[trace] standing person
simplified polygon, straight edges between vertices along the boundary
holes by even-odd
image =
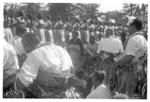
[[[53,27],[50,17],[51,16],[47,16],[46,18],[46,22],[45,23],[46,27],[45,34],[46,42],[52,42],[53,44],[54,41],[52,29],[52,25]]]
[[[109,28],[106,29],[106,35],[105,33],[106,38],[102,39],[103,40],[99,42],[101,43],[99,43],[97,53],[100,54],[102,61],[101,59],[100,66],[101,70],[105,70],[106,72],[106,78],[105,80],[107,85],[109,85],[109,79],[111,75],[110,76],[111,69],[112,68],[110,68],[113,62],[113,60],[108,61],[110,60],[107,59],[112,59],[113,57],[113,56],[123,53],[123,47],[121,41],[118,39],[113,37],[113,30]]]
[[[79,19],[76,18],[75,20],[75,24],[73,26],[73,30],[77,32],[78,32],[78,37],[81,41],[81,35],[80,28],[80,24]]]
[[[128,29],[130,34],[130,36],[127,43],[124,54],[116,61],[112,67],[112,68],[115,72],[118,65],[119,66],[126,65],[126,67],[125,71],[123,75],[122,81],[119,89],[119,91],[120,93],[126,83],[126,90],[125,88],[126,94],[130,97],[132,97],[133,96],[136,85],[136,73],[138,69],[138,67],[141,63],[142,65],[140,58],[146,54],[147,52],[147,43],[145,38],[144,37],[143,33],[141,32],[142,28],[142,21],[137,18],[130,18],[127,25],[128,25]]]
[[[41,41],[41,42],[45,43],[46,42],[45,33],[44,28],[43,30],[44,22],[42,18],[42,15],[40,13],[37,17],[38,23],[36,31]]]
[[[27,22],[26,26],[27,32],[33,32],[34,31],[33,26],[33,18],[31,14],[27,15],[26,23]]]
[[[67,45],[69,42],[72,38],[72,34],[73,26],[69,17],[66,19],[66,22],[64,26],[65,30],[65,38]]]
[[[55,39],[55,44],[60,45],[58,46],[63,46],[64,48],[65,42],[65,36],[64,29],[64,25],[60,16],[59,17],[58,15],[57,20],[54,26],[56,30],[55,31],[54,37]]]
[[[81,27],[81,39],[84,45],[88,45],[87,44],[89,41],[89,33],[88,26],[86,21],[84,21]]]
[[[82,57],[84,56],[84,50],[83,45],[81,41],[78,37],[78,32],[74,31],[73,33],[73,37],[69,42],[68,47],[68,51],[70,55],[73,62],[73,64],[76,69],[76,71],[81,70],[83,68],[83,64],[84,60]]]
[[[89,67],[91,63],[94,59],[96,56],[96,52],[98,48],[98,43],[96,41],[94,36],[90,36],[90,41],[87,45],[86,50],[87,54],[85,59],[84,66],[85,70],[88,70],[88,66]]]

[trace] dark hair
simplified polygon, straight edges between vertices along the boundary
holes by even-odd
[[[21,37],[22,36],[26,33],[26,29],[22,27],[17,27],[16,30],[16,35]]]
[[[91,35],[90,38],[91,39],[92,37],[95,41],[95,36]]]
[[[27,19],[32,19],[32,15],[30,14],[28,14],[27,17]]]
[[[66,21],[70,21],[70,17],[68,17],[67,16]]]
[[[143,27],[142,22],[140,19],[136,18],[136,20],[135,18],[131,24],[129,25],[134,26],[136,26],[134,27],[138,30],[142,30]]]
[[[97,80],[101,82],[103,82],[105,76],[104,72],[100,71],[97,72],[96,73],[95,71],[94,76],[96,79]]]
[[[40,42],[40,40],[38,36],[34,33],[28,32],[30,33],[27,33],[23,36],[22,41],[24,46],[28,46],[28,48],[35,48]]]
[[[61,20],[61,16],[59,16],[58,15],[57,20]]]
[[[37,17],[38,19],[42,19],[42,15],[40,14],[38,14]]]
[[[17,15],[17,17],[19,17],[24,16],[23,12],[21,11],[19,11]]]
[[[51,18],[51,17],[47,15],[46,18],[46,19],[50,20]]]
[[[79,35],[77,31],[73,31],[72,34],[74,34],[78,36]]]

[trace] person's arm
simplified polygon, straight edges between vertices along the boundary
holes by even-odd
[[[135,56],[129,55],[127,55],[125,56],[121,59],[116,62],[117,65],[120,66],[131,63],[134,57]]]
[[[130,40],[129,41],[125,50],[125,56],[124,56],[120,59],[114,64],[113,68],[119,66],[125,65],[126,64],[130,64],[135,56],[136,56],[136,52],[138,51],[138,42],[137,44],[136,40],[132,39]]]
[[[17,85],[19,89],[23,87],[27,87],[26,88],[30,86],[36,78],[38,73],[38,64],[39,64],[38,60],[35,55],[31,54],[29,54],[27,58],[23,64],[22,67],[17,75],[17,79],[19,80],[17,84]],[[21,83],[22,84],[19,83],[20,81]],[[19,86],[20,85],[22,86]]]

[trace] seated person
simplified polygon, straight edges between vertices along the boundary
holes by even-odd
[[[89,99],[111,99],[112,98],[111,93],[108,87],[105,85],[103,83],[105,75],[105,73],[101,71],[102,72],[98,71],[100,72],[95,72],[93,76],[92,77],[92,86],[93,84],[92,92],[86,97]]]
[[[84,57],[84,50],[83,45],[81,41],[78,37],[79,33],[77,31],[73,31],[72,35],[73,33],[73,37],[69,42],[68,47],[68,51],[70,55],[73,62],[73,64],[76,69],[76,71],[81,70],[81,69],[83,65],[84,59],[83,55]]]
[[[87,69],[87,66],[88,68],[93,60],[94,62],[94,58],[95,59],[97,54],[96,53],[96,52],[98,48],[98,44],[95,40],[95,37],[94,36],[90,36],[90,41],[87,45],[86,50],[87,54],[86,57],[84,64],[84,68]]]
[[[43,44],[45,43],[40,43],[40,39],[39,38],[36,34],[32,33],[28,33],[24,35],[22,39],[23,46],[27,55],[27,57],[22,66],[18,74],[17,75],[17,88],[19,89],[26,90],[30,92],[32,92],[33,95],[37,97],[43,97],[46,93],[55,91],[58,89],[64,89],[66,88],[65,79],[73,75],[71,75],[72,62],[70,57],[66,50],[60,47],[50,43]]]

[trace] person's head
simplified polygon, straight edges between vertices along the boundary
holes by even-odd
[[[113,30],[109,28],[107,28],[106,31],[106,38],[107,38],[113,35]]]
[[[105,74],[103,71],[98,71],[94,73],[92,77],[92,85],[94,85],[96,87],[101,84],[102,84],[104,80]]]
[[[32,19],[32,15],[30,14],[28,14],[26,18],[30,20]]]
[[[77,31],[73,31],[72,34],[72,36],[74,39],[78,37],[78,35],[79,35]]]
[[[26,33],[26,29],[23,27],[17,27],[16,30],[16,35],[20,37],[21,37]]]
[[[51,18],[48,14],[46,17],[47,20],[51,20]]]
[[[61,20],[61,16],[58,16],[57,19],[57,21],[60,21]]]
[[[103,36],[103,34],[104,33],[100,32],[97,37],[98,37],[98,40],[101,40]]]
[[[39,20],[42,19],[42,15],[40,14],[38,14],[37,17]]]
[[[17,15],[17,17],[23,17],[24,15],[22,11],[19,11]]]
[[[90,36],[90,43],[93,44],[95,43],[95,37],[94,36]]]
[[[128,30],[130,34],[132,34],[138,31],[141,31],[143,27],[142,22],[142,21],[137,18],[133,18],[133,19],[130,20],[130,18],[128,24],[127,23],[128,26]]]
[[[37,46],[38,45],[40,44],[40,40],[38,36],[34,33],[26,33],[22,38],[22,42],[24,49],[26,53],[29,53],[34,50]]]

